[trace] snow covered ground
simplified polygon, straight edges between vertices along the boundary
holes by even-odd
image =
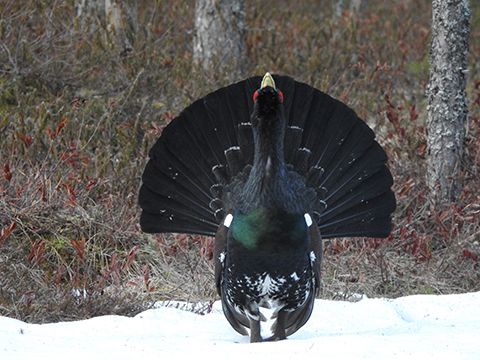
[[[270,343],[250,344],[248,338],[238,334],[231,328],[221,312],[220,304],[216,302],[213,312],[202,316],[187,311],[166,307],[146,311],[133,318],[117,316],[105,316],[82,321],[38,325],[30,324],[0,316],[0,359],[207,359],[300,359],[423,359],[480,359],[480,292],[467,294],[436,296],[432,295],[412,296],[392,300],[382,299],[363,299],[356,303],[337,301],[317,300],[311,319],[302,329],[284,341]]]

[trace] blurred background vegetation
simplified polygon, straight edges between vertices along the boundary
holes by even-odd
[[[213,281],[212,239],[174,234],[148,235],[141,232],[138,222],[140,211],[136,199],[149,149],[160,135],[163,127],[192,101],[238,79],[228,63],[207,71],[193,64],[194,0],[138,0],[139,26],[128,52],[121,48],[104,19],[93,16],[76,17],[75,1],[28,1],[0,0],[0,315],[36,322],[80,319],[105,314],[134,315],[161,300],[209,303],[217,298]],[[429,195],[425,185],[425,132],[431,13],[431,0],[371,1],[361,13],[344,12],[336,17],[330,1],[250,1],[246,1],[246,76],[261,75],[267,71],[288,75],[318,88],[352,107],[377,133],[377,138],[389,155],[398,203],[393,234],[387,239],[343,239],[326,241],[322,291],[322,298],[355,300],[358,294],[374,297],[394,297],[412,294],[446,294],[480,290],[480,243],[479,159],[480,119],[480,2],[471,2],[472,24],[467,92],[470,108],[467,145],[465,190],[457,203],[437,209],[427,206]]]

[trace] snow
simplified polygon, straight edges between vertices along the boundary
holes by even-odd
[[[162,307],[146,311],[132,318],[117,316],[104,316],[82,321],[45,324],[31,324],[0,316],[0,359],[104,359],[238,359],[246,356],[250,359],[297,359],[301,357],[322,359],[480,359],[479,345],[480,331],[480,292],[457,295],[418,295],[394,299],[363,299],[357,302],[316,300],[315,309],[308,323],[285,341],[267,343],[249,344],[249,339],[236,333],[229,325],[222,313],[220,303],[215,303],[212,313],[201,315],[170,307]]]

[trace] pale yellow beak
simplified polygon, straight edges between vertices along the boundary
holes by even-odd
[[[273,87],[274,89],[276,88],[275,83],[271,75],[267,72],[264,76],[261,83],[261,88],[263,88],[269,86]]]

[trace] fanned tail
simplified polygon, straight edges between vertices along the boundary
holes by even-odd
[[[214,236],[226,210],[222,201],[234,185],[245,180],[253,160],[253,134],[249,118],[253,108],[253,94],[260,86],[262,77],[256,76],[218,90],[195,102],[187,108],[165,128],[162,135],[149,153],[150,158],[143,175],[139,201],[142,208],[141,225],[145,232],[174,232],[200,234]],[[323,238],[350,236],[387,237],[391,230],[391,215],[396,206],[394,194],[391,190],[393,179],[386,165],[387,159],[386,153],[375,140],[373,131],[349,107],[312,87],[295,81],[291,77],[273,75],[276,85],[283,93],[285,112],[288,122],[285,137],[285,157],[289,167],[305,177],[307,185],[315,189],[317,197],[314,208],[309,210],[314,215]]]

